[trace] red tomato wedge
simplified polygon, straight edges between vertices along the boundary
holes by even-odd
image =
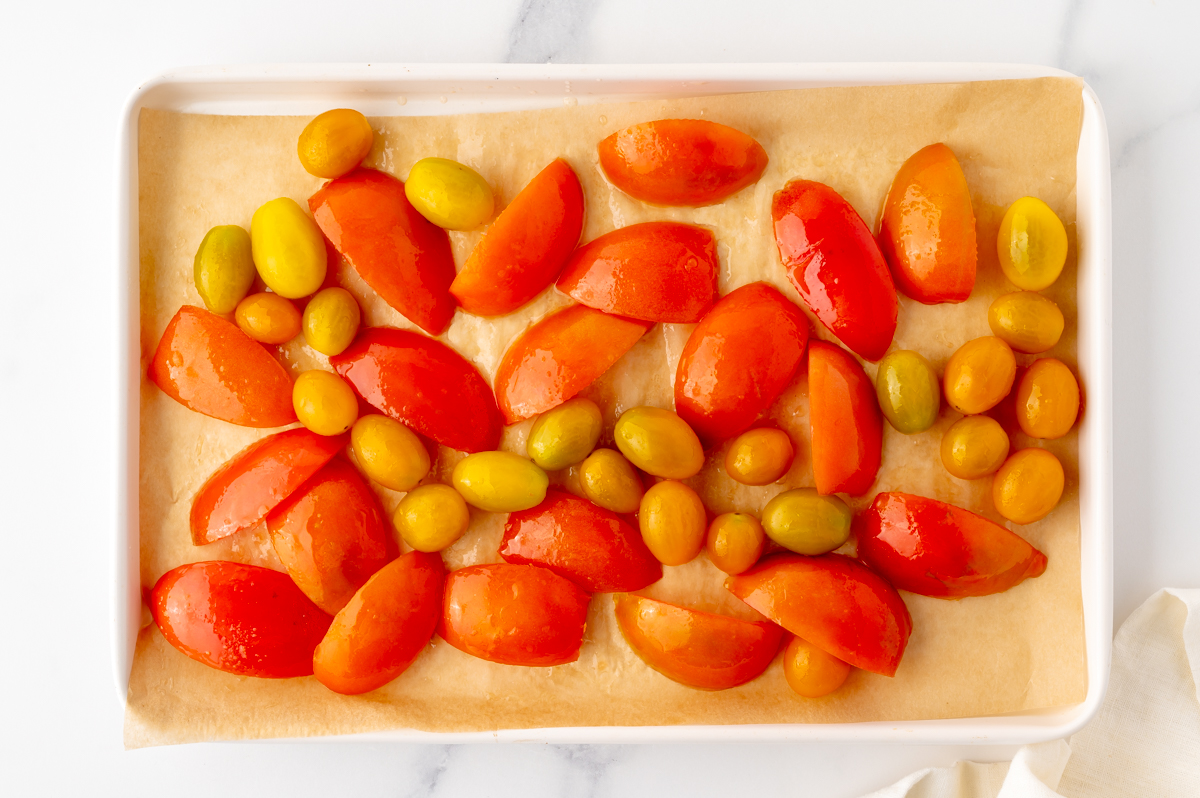
[[[623,227],[601,236],[576,250],[557,282],[558,289],[585,305],[609,313],[653,322],[696,323],[716,299],[718,259],[714,234],[705,228],[676,222],[648,222]]]
[[[333,620],[307,598],[286,574],[259,566],[223,561],[190,563],[167,572],[155,583],[149,604],[156,624],[169,643],[192,659],[219,670],[238,675],[277,678],[304,676],[313,674],[313,653]]]
[[[891,274],[876,242],[866,225],[851,205],[830,187],[813,181],[795,180],[774,195],[772,210],[775,237],[781,259],[790,280],[815,316],[850,349],[869,361],[877,361],[886,353],[895,333],[898,311],[898,301]]]
[[[305,594],[324,611],[331,614],[337,613],[372,574],[384,566],[388,559],[388,533],[377,498],[352,465],[344,459],[335,457],[311,478],[274,508],[266,517],[274,548],[292,578]]]
[[[718,301],[696,327],[683,348],[676,375],[674,391],[677,412],[697,433],[708,446],[731,437],[750,427],[770,406],[791,381],[800,364],[809,336],[809,324],[801,309],[767,283],[753,283],[737,289]]]
[[[610,592],[640,590],[662,578],[662,566],[645,545],[640,531],[616,514],[569,493],[551,489],[542,503],[530,509],[509,514],[499,551],[505,562],[539,564],[572,581],[588,592]]]
[[[609,136],[598,144],[600,164],[609,180],[618,188],[630,196],[651,204],[699,207],[720,202],[760,179],[768,163],[767,153],[754,138],[733,128],[709,121],[690,119],[664,119],[631,126]]]
[[[842,492],[854,495],[866,493],[874,482],[881,460],[883,422],[873,383],[853,356],[833,344],[814,340],[809,347],[808,367],[812,457],[817,492],[824,494]]]
[[[330,358],[330,363],[368,404],[439,443],[463,452],[477,452],[495,449],[499,443],[502,423],[491,389],[476,368],[454,350],[442,343],[415,332],[382,327],[366,329],[342,354]]]
[[[1012,531],[970,511],[932,499],[903,493],[885,492],[877,495],[872,505],[854,520],[858,557],[898,588],[928,596],[953,599],[1004,592],[1028,578],[1040,577],[1047,567],[1047,557]]]
[[[904,602],[894,588],[878,575],[857,561],[841,555],[829,554],[814,557],[786,554],[768,557],[745,573],[725,579],[725,587],[750,606],[787,630],[853,666],[887,676],[893,676],[901,660],[912,629],[911,618]]]
[[[407,200],[403,182],[383,172],[360,168],[342,177],[328,182],[309,199],[309,206],[318,225],[329,241],[370,287],[394,309],[432,335],[440,334],[450,324],[457,303],[448,290],[455,276],[455,266],[447,232],[428,221]]]
[[[783,632],[780,627],[768,622],[753,622],[690,609],[643,597],[625,594],[615,597],[615,615],[623,636],[637,655],[650,667],[672,680],[691,687],[706,690],[723,690],[745,683],[759,676],[772,662],[779,650]]]
[[[148,367],[148,376],[164,393],[191,410],[237,425],[262,428],[283,426],[297,421],[292,405],[292,380],[282,365],[263,347],[230,322],[206,309],[184,305],[169,322]]]
[[[495,394],[506,424],[510,424],[546,411],[573,397],[605,372],[640,339],[652,324],[648,322],[613,316],[579,304],[553,313],[526,330],[506,351],[495,376]]]
[[[431,640],[441,614],[445,572],[440,555],[412,551],[391,562],[372,576],[336,616],[313,656],[313,670],[317,679],[328,688],[341,694],[354,695],[378,689],[394,679],[407,669]]]
[[[578,178],[566,160],[558,159],[551,163],[529,182],[489,227],[449,289],[466,312],[486,317],[508,314],[530,301],[554,281],[577,245],[583,227],[584,197]]]
[[[937,143],[919,150],[901,166],[887,194],[880,221],[879,244],[892,272],[897,288],[906,295],[924,304],[957,303],[967,300],[974,286],[977,264],[976,229],[969,188],[963,171],[953,152],[945,144]]]
[[[328,463],[349,441],[349,435],[322,436],[303,428],[295,428],[263,438],[242,450],[214,473],[195,496],[190,513],[190,528],[195,546],[207,544],[259,523],[273,509]]]
[[[503,664],[533,666],[551,666],[573,662],[579,658],[590,596],[571,581],[539,565],[499,563],[471,566],[453,572],[447,577],[442,614],[437,633],[455,648],[482,659]]]

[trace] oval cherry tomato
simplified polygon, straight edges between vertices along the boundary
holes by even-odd
[[[455,266],[447,232],[423,217],[406,198],[402,182],[388,174],[369,169],[358,169],[326,184],[309,199],[309,206],[318,225],[326,237],[366,283],[390,306],[430,334],[437,335],[444,331],[453,317],[456,303],[449,290],[455,275]]]
[[[264,567],[231,562],[212,561],[187,564],[167,572],[156,583],[151,594],[150,606],[155,622],[166,640],[188,657],[209,666],[235,675],[274,678],[305,676],[313,673],[313,652],[333,620],[302,593],[287,575]]]
[[[883,256],[865,224],[851,205],[830,187],[813,181],[795,180],[774,195],[772,210],[775,237],[781,259],[790,280],[814,315],[850,349],[867,360],[877,361],[884,355],[892,341],[897,322],[898,302],[894,283]]]
[[[855,495],[866,493],[874,482],[881,460],[882,438],[882,415],[877,403],[875,387],[854,357],[833,344],[814,340],[810,345],[808,367],[813,471],[818,492],[824,494],[843,492]]]
[[[790,382],[801,361],[809,336],[809,324],[802,311],[767,283],[753,283],[737,289],[719,300],[693,330],[682,351],[675,380],[674,392],[677,412],[708,445],[734,436],[746,429],[765,412]]]
[[[559,159],[551,163],[529,182],[488,228],[449,288],[464,310],[475,315],[489,317],[507,314],[530,301],[555,280],[578,243],[583,224],[584,200],[578,177],[566,161]]]
[[[292,381],[284,367],[265,349],[232,323],[204,309],[186,305],[181,307],[168,324],[149,365],[148,376],[164,393],[190,409],[208,416],[243,426],[264,428],[286,425],[297,421],[291,403]]]
[[[590,596],[571,581],[540,565],[499,563],[471,566],[452,572],[446,580],[442,618],[437,633],[454,647],[479,658],[503,664],[533,666],[551,666],[577,661],[582,642]]]

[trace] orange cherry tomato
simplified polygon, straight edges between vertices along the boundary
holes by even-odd
[[[879,242],[899,290],[907,296],[925,304],[958,303],[968,298],[974,286],[977,263],[976,229],[969,188],[957,158],[946,144],[936,143],[919,150],[902,165],[889,189],[880,220]]]
[[[898,311],[898,301],[892,277],[880,249],[862,219],[850,204],[829,186],[812,181],[795,180],[774,195],[772,206],[775,239],[781,259],[790,280],[819,321],[838,337],[844,345],[865,359],[876,362],[886,353],[895,333]]]
[[[251,338],[262,343],[277,345],[286,343],[301,333],[301,315],[291,300],[271,292],[260,292],[245,297],[236,306],[234,316],[237,326]]]
[[[802,696],[809,698],[817,698],[833,692],[840,688],[850,674],[851,666],[799,637],[792,636],[786,647],[783,659],[785,677],[792,690]]]
[[[705,544],[710,561],[721,570],[728,574],[737,574],[746,571],[760,559],[766,542],[765,532],[759,520],[752,515],[734,512],[720,514],[710,523]]]
[[[912,629],[912,621],[904,601],[889,583],[856,560],[837,554],[827,554],[815,557],[792,554],[770,556],[745,573],[726,578],[725,585],[732,593],[769,619],[850,665],[886,676],[893,676],[901,660]]]
[[[756,678],[770,665],[780,648],[782,630],[773,623],[747,621],[711,613],[688,609],[664,602],[629,594],[615,596],[615,615],[623,636],[633,650],[647,665],[672,680],[697,689],[712,690],[728,689]]]
[[[578,243],[583,224],[584,200],[578,177],[566,161],[559,159],[551,163],[529,182],[489,227],[449,289],[466,312],[487,317],[504,315],[529,302],[555,280]]]
[[[155,583],[149,603],[153,617],[164,638],[183,654],[206,665],[235,675],[277,678],[305,676],[313,674],[313,652],[333,620],[304,595],[286,574],[259,566],[220,561],[189,563],[167,572]]]
[[[765,412],[790,382],[801,361],[809,336],[809,324],[802,311],[776,289],[765,283],[753,283],[737,289],[719,300],[693,330],[682,351],[677,371],[674,389],[677,412],[697,433],[708,446],[746,430]]]
[[[1078,381],[1067,366],[1055,358],[1040,358],[1030,365],[1016,385],[1015,409],[1018,424],[1025,433],[1034,438],[1055,439],[1066,435],[1074,425],[1080,409],[1080,391]]]
[[[928,596],[952,599],[1003,592],[1028,578],[1040,576],[1048,565],[1046,556],[1010,530],[970,511],[932,499],[901,493],[885,492],[877,495],[872,505],[855,519],[858,557],[898,588]]]
[[[407,199],[402,182],[388,174],[370,169],[359,169],[329,182],[309,199],[309,206],[318,225],[329,241],[362,278],[390,306],[427,332],[436,335],[444,331],[454,315],[456,302],[448,290],[455,277],[455,266],[447,232],[423,217]]]
[[[873,384],[854,357],[833,344],[815,340],[810,343],[808,369],[809,383],[812,461],[817,491],[823,494],[842,492],[857,496],[866,493],[874,482],[881,460],[882,438],[882,418]]]
[[[204,545],[259,523],[268,513],[326,465],[348,443],[349,435],[323,436],[304,428],[295,428],[263,438],[242,450],[214,473],[204,484],[194,498],[190,513],[190,527],[194,545]]]
[[[646,546],[639,531],[618,515],[587,500],[562,491],[550,490],[542,503],[531,509],[510,513],[498,552],[507,563],[539,563],[591,593],[639,590],[662,578],[662,566]]]
[[[696,323],[716,299],[718,262],[715,237],[708,229],[688,224],[662,221],[631,225],[610,232],[577,249],[557,281],[557,288],[583,304],[605,312],[653,322]]]
[[[404,672],[424,649],[432,637],[441,614],[445,573],[440,555],[413,551],[393,561],[371,576],[337,615],[313,655],[313,673],[321,683],[335,692],[350,695],[365,693],[383,686]]]
[[[635,198],[651,204],[697,207],[717,203],[757,181],[768,164],[767,153],[755,139],[733,128],[706,120],[684,119],[663,119],[631,126],[607,137],[598,145],[600,164],[608,179],[621,190]]]
[[[440,342],[411,331],[388,328],[368,328],[341,354],[330,358],[330,363],[365,401],[383,413],[441,444],[460,451],[475,452],[492,450],[498,446],[502,427],[501,417],[489,386],[477,369],[454,350]]]
[[[442,616],[437,633],[454,647],[479,658],[503,664],[533,666],[551,666],[577,661],[582,642],[590,596],[571,581],[540,565],[499,563],[471,566],[452,572],[446,581]]]
[[[287,425],[297,421],[291,403],[292,381],[284,367],[265,349],[230,322],[204,309],[186,305],[181,307],[166,327],[148,369],[148,378],[174,400],[199,413],[242,426],[265,428]]]
[[[507,350],[495,374],[495,394],[505,421],[509,424],[544,412],[570,399],[604,373],[641,338],[652,323],[610,315],[581,305],[575,305],[553,313],[526,330]]]

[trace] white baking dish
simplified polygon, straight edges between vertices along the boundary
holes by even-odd
[[[121,481],[115,542],[113,626],[114,669],[120,697],[125,699],[142,610],[139,577],[138,473],[139,319],[138,297],[137,118],[142,107],[215,114],[315,114],[332,107],[351,106],[369,115],[423,115],[524,109],[559,105],[811,87],[950,82],[1038,77],[1068,73],[1039,66],[972,64],[752,64],[563,66],[547,65],[307,65],[187,69],[164,75],[140,87],[129,100],[123,119],[118,170],[120,345],[122,439],[118,465]],[[1078,316],[1078,367],[1088,391],[1088,410],[1080,425],[1081,580],[1089,687],[1083,703],[1051,710],[966,719],[835,724],[559,728],[444,734],[402,730],[337,739],[452,742],[509,741],[614,743],[700,740],[775,741],[781,740],[1017,744],[1061,738],[1079,730],[1098,710],[1108,681],[1112,627],[1112,434],[1111,199],[1108,140],[1102,110],[1093,91],[1083,87],[1084,114],[1077,163]]]

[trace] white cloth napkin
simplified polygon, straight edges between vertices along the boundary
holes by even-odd
[[[1011,763],[980,764],[962,761],[951,767],[924,769],[864,798],[1142,798],[1200,798],[1200,590],[1165,589],[1152,596],[1127,619],[1114,638],[1111,679],[1103,705],[1089,725],[1067,742],[1061,740],[1023,747]]]

